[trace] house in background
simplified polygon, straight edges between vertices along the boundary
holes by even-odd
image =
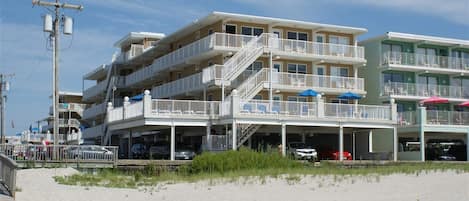
[[[467,145],[469,137],[469,108],[458,105],[469,100],[469,41],[455,39],[403,33],[389,32],[384,35],[362,41],[360,45],[364,45],[367,62],[366,68],[360,68],[360,76],[365,78],[367,95],[364,102],[368,104],[388,104],[392,98],[396,101],[398,114],[398,133],[401,150],[398,155],[398,160],[425,160],[425,156],[432,158],[432,153],[425,153],[427,144],[432,141],[457,141]],[[373,142],[373,151],[392,151],[392,134],[387,131],[387,134],[379,133],[372,136]],[[447,99],[446,103],[420,105],[420,102],[431,97],[443,99]],[[419,145],[416,150],[412,148],[416,141]],[[462,149],[467,155],[469,151]]]

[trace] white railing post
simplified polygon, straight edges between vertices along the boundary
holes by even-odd
[[[396,104],[394,99],[391,99],[390,102],[391,106],[390,110],[391,108],[391,120],[395,123],[397,124],[398,119],[397,116],[398,118],[397,108],[397,104]]]
[[[106,122],[110,123],[108,122],[110,122],[109,119],[111,118],[110,115],[110,111],[113,110],[113,104],[112,102],[108,102],[107,105],[107,109]]]
[[[231,113],[233,118],[237,117],[238,114],[240,110],[240,99],[238,93],[239,92],[235,89],[234,89],[231,94]]]
[[[152,105],[150,104],[152,104],[150,92],[149,90],[145,90],[144,92],[144,96],[142,100],[143,102],[143,114],[144,118],[151,116]]]
[[[324,104],[324,100],[322,99],[322,95],[320,94],[319,93],[316,97],[317,105],[316,103],[317,109],[317,114],[316,114],[318,118],[323,118],[325,113]]]
[[[127,108],[130,103],[129,101],[129,97],[127,96],[125,96],[124,99],[123,105],[122,120],[125,120],[126,115],[127,111]]]

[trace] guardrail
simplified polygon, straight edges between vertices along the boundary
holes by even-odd
[[[437,96],[450,98],[469,99],[469,89],[464,88],[459,86],[439,85],[427,84],[409,83],[395,82],[388,82],[381,85],[383,86],[382,93],[385,95],[390,95],[413,96],[425,96],[423,97]]]
[[[426,113],[426,118],[427,116],[426,122],[427,124],[438,125],[469,125],[469,112],[451,111],[431,110],[427,110]]]
[[[398,65],[406,65],[419,66],[431,68],[443,69],[464,70],[469,70],[469,58],[464,58],[443,56],[420,54],[416,53],[394,52],[385,52],[382,54],[381,63],[383,65],[387,65],[391,64]]]
[[[184,93],[203,89],[204,85],[202,81],[202,79],[203,73],[197,73],[190,76],[185,77],[174,81],[157,86],[152,88],[152,96],[156,98],[165,98]]]
[[[118,146],[107,146],[85,145],[42,145],[22,144],[18,145],[2,144],[0,147],[0,152],[9,158],[16,161],[17,163],[24,162],[51,162],[56,163],[79,162],[109,163],[114,164],[118,161]],[[56,150],[56,154],[54,154],[54,150]]]
[[[98,116],[96,115],[104,114],[106,111],[106,103],[99,103],[101,104],[94,105],[88,108],[83,111],[83,115],[82,119],[88,119]]]
[[[102,81],[87,89],[83,92],[83,100],[86,100],[91,98],[103,92],[105,92],[104,91],[106,87],[106,81]]]
[[[287,39],[271,38],[269,41],[270,48],[277,51],[290,53],[307,54],[321,56],[330,56],[348,58],[355,58],[364,59],[364,48],[362,47],[349,45],[328,43],[323,43],[307,41]]]
[[[0,176],[1,176],[0,180],[5,186],[7,190],[13,198],[15,197],[16,187],[16,172],[18,168],[18,167],[17,163],[10,158],[3,154],[0,154],[0,168],[1,172]]]

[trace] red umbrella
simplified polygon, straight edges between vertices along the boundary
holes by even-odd
[[[444,103],[448,103],[448,99],[442,98],[437,96],[433,96],[431,97],[420,101],[420,104],[433,104]]]
[[[467,102],[464,102],[458,105],[461,106],[469,107],[469,101],[465,101]]]

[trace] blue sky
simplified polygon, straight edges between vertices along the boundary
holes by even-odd
[[[99,65],[110,61],[112,54],[117,50],[111,45],[121,37],[131,31],[161,32],[168,34],[195,20],[204,16],[213,11],[221,11],[266,16],[367,28],[369,32],[361,36],[360,39],[381,35],[388,31],[412,33],[456,38],[469,40],[469,0],[394,0],[390,1],[372,0],[212,0],[191,1],[175,0],[169,1],[143,0],[61,0],[65,2],[84,5],[85,9],[81,12],[67,10],[65,14],[75,18],[74,36],[61,37],[60,88],[67,91],[82,91],[82,76]],[[47,13],[46,9],[39,7],[32,7],[31,0],[2,0],[0,4],[0,73],[15,73],[15,77],[11,80],[11,90],[8,94],[7,111],[7,134],[12,135],[28,128],[31,123],[47,116],[52,101],[49,97],[51,93],[52,64],[51,60],[52,54],[46,42],[47,34],[43,33],[41,16]]]

